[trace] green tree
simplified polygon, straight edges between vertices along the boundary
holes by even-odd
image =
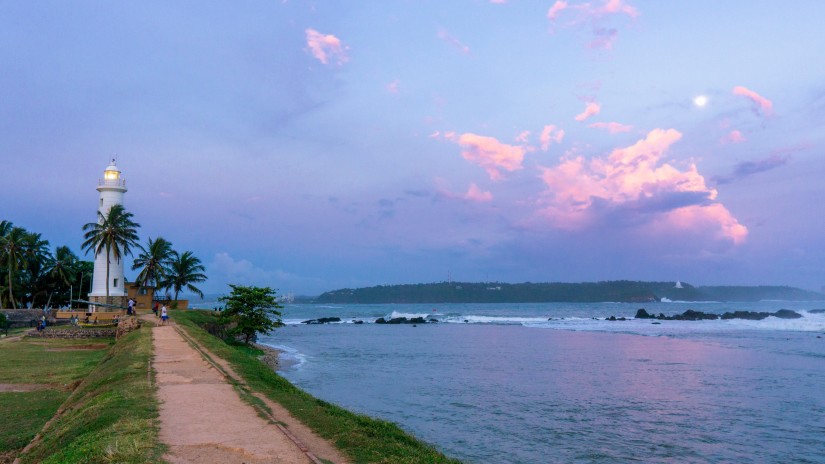
[[[204,274],[205,268],[199,258],[195,257],[191,251],[187,251],[179,255],[175,253],[173,259],[170,261],[167,278],[160,286],[174,290],[174,301],[177,301],[179,293],[185,288],[203,298],[203,292],[192,284],[206,281],[208,277]]]
[[[146,248],[141,247],[142,251],[135,260],[131,270],[142,269],[135,280],[143,286],[148,286],[151,282],[156,288],[162,282],[166,280],[170,272],[169,267],[176,254],[172,248],[172,244],[168,241],[161,237],[159,237],[153,241],[150,237]]]
[[[117,204],[112,206],[106,214],[98,212],[98,222],[88,223],[83,226],[85,240],[82,245],[85,252],[94,251],[95,256],[105,251],[107,257],[106,274],[106,300],[109,304],[109,281],[111,258],[119,262],[125,255],[132,255],[131,247],[139,247],[137,229],[141,226],[132,220],[133,214],[126,211],[122,205]]]
[[[6,233],[0,238],[0,251],[7,276],[7,285],[8,299],[13,309],[17,308],[14,296],[15,279],[17,271],[26,267],[27,263],[26,256],[26,239],[27,233],[24,228],[13,226],[5,220],[2,227],[7,229]]]
[[[24,297],[27,296],[32,308],[39,306],[38,302],[45,304],[45,300],[49,294],[49,288],[51,284],[47,269],[53,257],[49,248],[49,241],[42,238],[42,234],[33,232],[27,232],[24,241],[24,251],[25,269],[22,275],[22,283],[24,290]]]
[[[249,344],[250,340],[258,333],[265,333],[284,325],[280,319],[281,313],[277,310],[283,307],[277,303],[275,290],[268,287],[243,286],[230,284],[232,291],[230,295],[219,298],[220,301],[225,303],[225,308],[220,314],[219,322],[227,327],[227,333],[232,336],[240,334],[244,337],[245,344]]]

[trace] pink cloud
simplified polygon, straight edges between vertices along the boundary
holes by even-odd
[[[741,131],[737,130],[733,130],[723,138],[722,143],[731,143],[735,144],[745,142],[746,140],[745,136],[743,135]]]
[[[635,18],[639,16],[638,10],[634,7],[626,3],[622,0],[607,0],[603,6],[594,10],[596,14],[625,14],[632,18]]]
[[[488,191],[483,191],[473,182],[463,197],[463,198],[470,201],[481,202],[487,202],[492,201],[493,197],[492,193]]]
[[[587,44],[587,47],[593,49],[605,49],[609,50],[612,49],[613,45],[617,38],[619,32],[614,28],[596,28],[593,32],[594,36],[593,40]]]
[[[629,132],[634,126],[622,124],[617,122],[597,122],[589,125],[587,127],[606,130],[612,134],[623,132]]]
[[[587,102],[585,108],[583,112],[575,116],[574,120],[581,122],[586,120],[592,116],[596,115],[600,113],[601,108],[599,104],[595,102]]]
[[[468,55],[470,54],[470,48],[461,42],[455,37],[450,34],[446,29],[440,28],[438,32],[438,38],[447,43],[451,45],[463,54]]]
[[[323,64],[329,64],[330,60],[335,60],[338,65],[343,64],[349,60],[346,51],[348,47],[344,46],[340,40],[333,35],[325,35],[313,29],[309,28],[305,30],[307,46],[311,54]]]
[[[564,130],[558,128],[554,125],[545,125],[540,136],[541,149],[544,151],[548,151],[551,142],[561,143],[563,139],[565,134]]]
[[[547,18],[552,21],[556,20],[559,14],[563,11],[568,8],[568,2],[561,0],[557,0],[551,7],[548,11]]]
[[[531,133],[530,131],[522,131],[515,139],[516,142],[523,144],[527,144]]]
[[[771,101],[753,91],[742,86],[735,86],[732,91],[734,95],[742,96],[751,100],[754,105],[754,112],[758,115],[769,117],[773,115],[773,105]]]
[[[396,79],[391,82],[385,86],[386,90],[390,93],[393,94],[397,94],[399,90],[399,86],[400,82],[399,79]]]
[[[460,137],[450,132],[449,137],[445,133],[445,138],[459,144],[462,148],[461,155],[467,160],[477,164],[486,170],[492,180],[501,180],[503,171],[513,171],[522,169],[522,162],[526,151],[524,147],[505,144],[492,137],[482,136],[470,133],[464,133]]]
[[[541,214],[552,222],[556,227],[575,230],[591,226],[603,226],[620,227],[627,224],[636,227],[654,226],[663,233],[678,233],[688,231],[703,233],[711,232],[715,237],[731,240],[735,244],[743,243],[748,231],[717,199],[717,190],[709,188],[694,164],[682,170],[661,161],[663,154],[683,136],[676,130],[655,129],[631,146],[614,150],[607,156],[587,160],[581,156],[564,158],[555,168],[542,168],[541,178],[548,186]]]

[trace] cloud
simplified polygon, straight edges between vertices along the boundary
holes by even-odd
[[[560,13],[568,8],[568,2],[561,0],[557,0],[551,7],[548,11],[547,16],[548,20],[554,21],[557,19]]]
[[[585,108],[583,112],[575,116],[574,120],[581,122],[586,120],[592,116],[596,115],[600,113],[601,108],[599,104],[595,102],[587,102]]]
[[[481,202],[487,202],[492,201],[493,197],[492,193],[488,191],[483,191],[473,182],[463,197],[463,198],[470,201]]]
[[[529,137],[531,133],[530,131],[522,131],[515,139],[516,142],[523,144],[527,144],[529,140]]]
[[[747,237],[747,231],[722,204],[716,201],[717,191],[708,187],[694,164],[683,171],[661,161],[663,154],[683,136],[676,130],[655,129],[632,146],[613,150],[608,156],[587,160],[580,156],[566,158],[555,168],[543,168],[541,177],[547,187],[540,214],[549,220],[556,228],[575,230],[591,227],[635,227],[654,226],[663,233],[674,233],[692,230],[699,232],[713,231],[715,237],[727,239],[738,245]]]
[[[791,157],[789,154],[784,154],[774,153],[765,158],[754,161],[747,161],[741,162],[735,166],[730,175],[715,177],[714,180],[718,185],[722,185],[731,183],[759,173],[765,172],[785,165],[790,161]]]
[[[741,143],[746,141],[746,137],[742,133],[741,131],[737,130],[733,130],[722,139],[722,143],[731,143],[736,144]]]
[[[611,49],[618,36],[618,29],[614,27],[605,27],[604,23],[611,17],[624,15],[633,19],[639,16],[639,10],[622,0],[606,0],[597,6],[589,2],[572,4],[563,0],[557,0],[549,9],[546,15],[551,24],[555,25],[562,17],[568,18],[566,26],[579,27],[585,25],[592,29],[593,38],[586,46],[592,49]]]
[[[623,132],[629,132],[634,126],[622,124],[617,122],[597,122],[589,125],[587,127],[606,130],[612,134]]]
[[[461,42],[455,37],[450,34],[446,29],[440,28],[437,34],[438,38],[447,43],[451,45],[461,53],[466,55],[470,55],[470,48],[466,45]]]
[[[344,63],[349,60],[347,53],[348,48],[338,38],[333,35],[325,35],[313,29],[309,28],[305,30],[307,46],[311,54],[323,64],[329,64],[332,59],[339,65]]]
[[[527,150],[523,147],[503,143],[492,137],[483,136],[471,133],[465,133],[459,136],[453,133],[446,133],[445,138],[459,144],[462,148],[461,155],[467,160],[477,164],[485,169],[492,180],[501,180],[503,171],[511,171],[522,169],[522,161]]]
[[[614,28],[595,28],[593,31],[594,37],[592,41],[587,44],[587,47],[593,49],[611,49],[618,36],[618,30]]]
[[[393,94],[397,94],[399,91],[399,86],[400,82],[399,79],[396,79],[391,82],[385,85],[385,89],[390,93]]]
[[[558,128],[554,125],[545,125],[540,136],[541,149],[546,152],[549,148],[551,142],[561,143],[563,139],[565,134],[564,130]]]
[[[751,100],[754,105],[753,110],[756,115],[765,117],[769,117],[773,115],[773,103],[769,100],[753,91],[742,86],[735,86],[732,91],[734,95],[742,96]]]

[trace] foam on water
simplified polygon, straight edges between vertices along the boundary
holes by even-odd
[[[300,369],[306,362],[306,356],[294,348],[289,346],[264,341],[260,341],[259,343],[279,351],[279,361],[281,366],[280,370],[289,369]]]

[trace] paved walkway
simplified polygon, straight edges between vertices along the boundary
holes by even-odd
[[[318,447],[330,446],[329,450],[311,451],[288,436],[290,432],[260,417],[252,406],[242,401],[234,387],[227,382],[226,378],[183,338],[174,325],[153,327],[154,357],[153,361],[160,403],[160,440],[169,447],[169,452],[163,457],[172,463],[239,463],[252,464],[275,463],[306,463],[319,462],[313,453],[334,453],[334,456],[318,455],[334,462],[343,462],[343,458],[330,445],[321,443]]]

